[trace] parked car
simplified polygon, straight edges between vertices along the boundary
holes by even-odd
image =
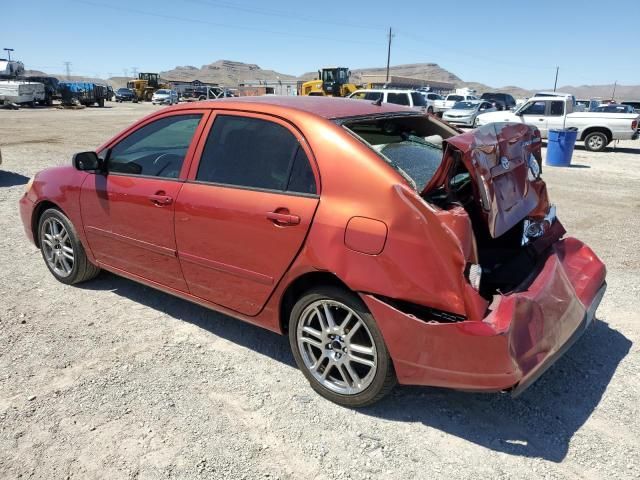
[[[134,91],[128,88],[120,88],[115,92],[115,96],[116,102],[121,102],[128,101],[137,102],[137,98]]]
[[[640,113],[640,101],[622,101],[621,104],[624,105],[628,105],[634,108],[635,112]]]
[[[483,113],[493,112],[498,110],[488,101],[474,100],[458,102],[450,109],[445,112],[441,118],[451,124],[469,127],[476,127],[476,117]]]
[[[445,100],[438,100],[434,102],[434,113],[441,114],[446,111],[453,107],[457,102],[463,101],[478,100],[478,97],[474,95],[450,94],[445,97]]]
[[[159,104],[166,105],[172,105],[178,103],[178,95],[176,91],[167,89],[160,89],[153,93],[151,101],[153,105]]]
[[[494,92],[486,92],[481,95],[480,99],[490,101],[497,101],[504,105],[504,109],[511,110],[516,107],[516,100],[512,95],[504,93]]]
[[[530,124],[539,129],[543,138],[547,138],[549,129],[576,128],[578,131],[578,140],[583,141],[586,149],[590,151],[603,151],[612,140],[634,140],[638,138],[639,134],[637,130],[640,119],[640,115],[627,113],[575,112],[574,107],[575,100],[570,96],[562,96],[556,97],[545,96],[530,98],[527,102],[514,111],[510,112],[494,112],[482,114],[477,117],[478,126],[494,122],[514,122]]]
[[[371,404],[388,392],[396,382],[471,390],[522,392],[581,335],[593,319],[605,287],[605,266],[587,245],[566,235],[540,177],[541,154],[539,130],[524,124],[491,125],[461,134],[433,116],[397,105],[318,97],[257,97],[172,106],[145,117],[94,151],[75,154],[72,165],[49,168],[35,175],[18,204],[26,235],[41,249],[44,263],[56,279],[68,285],[90,280],[104,269],[262,327],[288,335],[296,363],[317,392],[338,404],[355,407]]]
[[[595,108],[591,111],[597,112],[616,113],[635,113],[635,109],[631,105],[613,104],[609,104],[605,105],[601,105]]]
[[[388,103],[416,108],[424,110],[429,113],[433,113],[433,101],[426,99],[421,93],[412,90],[392,89],[363,89],[350,94],[347,98],[362,100],[369,100],[373,102],[380,101],[383,103]]]

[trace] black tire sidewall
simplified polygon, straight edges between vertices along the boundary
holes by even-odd
[[[395,375],[392,362],[382,335],[373,317],[360,298],[353,293],[337,287],[327,286],[313,289],[304,294],[296,303],[292,309],[289,320],[289,340],[292,352],[297,365],[309,382],[314,390],[322,396],[335,403],[344,406],[354,408],[370,405],[382,397],[387,386],[389,375],[393,375],[395,384]],[[377,354],[377,369],[374,379],[364,391],[354,395],[345,395],[334,392],[321,385],[313,376],[306,367],[300,353],[296,337],[297,327],[302,313],[309,304],[321,299],[330,299],[343,303],[355,311],[365,323],[369,330],[375,343]]]
[[[38,225],[38,239],[40,243],[41,254],[46,266],[55,278],[62,283],[70,285],[76,282],[79,276],[81,265],[86,261],[84,249],[73,226],[67,217],[61,211],[54,209],[48,209],[40,217]],[[57,274],[50,266],[45,257],[44,250],[42,246],[42,231],[45,220],[53,217],[60,221],[64,226],[70,238],[74,252],[74,262],[71,273],[68,277],[63,277]]]

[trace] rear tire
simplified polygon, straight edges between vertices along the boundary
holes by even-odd
[[[99,274],[100,268],[92,264],[88,259],[74,227],[70,221],[63,213],[56,209],[50,208],[41,215],[38,225],[38,234],[40,249],[45,263],[52,274],[58,281],[71,285],[92,279]]]
[[[372,315],[357,295],[336,287],[326,286],[310,290],[296,302],[290,314],[289,327],[289,341],[297,365],[317,393],[333,402],[346,407],[356,408],[370,405],[380,400],[392,390],[396,383],[395,371],[383,338]]]
[[[610,141],[607,135],[602,132],[596,131],[588,134],[584,139],[585,149],[589,151],[596,152],[601,152],[606,148]]]

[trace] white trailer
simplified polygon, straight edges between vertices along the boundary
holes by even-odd
[[[28,104],[33,105],[38,102],[41,102],[45,100],[45,89],[44,84],[40,83],[15,80],[0,80],[0,104],[3,103]]]

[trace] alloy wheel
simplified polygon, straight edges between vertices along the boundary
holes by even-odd
[[[314,302],[307,306],[301,315],[296,334],[297,343],[305,366],[317,381],[326,388],[339,394],[354,395],[364,391],[374,379],[378,365],[376,348],[371,332],[360,316],[345,304],[334,300],[322,299]]]
[[[598,135],[594,135],[589,138],[589,147],[593,150],[597,150],[601,148],[602,148],[604,142],[603,141],[602,137]]]
[[[41,244],[45,259],[51,270],[61,277],[68,277],[72,273],[75,259],[73,246],[71,238],[62,222],[58,218],[50,217],[45,220],[42,226],[41,233]]]

